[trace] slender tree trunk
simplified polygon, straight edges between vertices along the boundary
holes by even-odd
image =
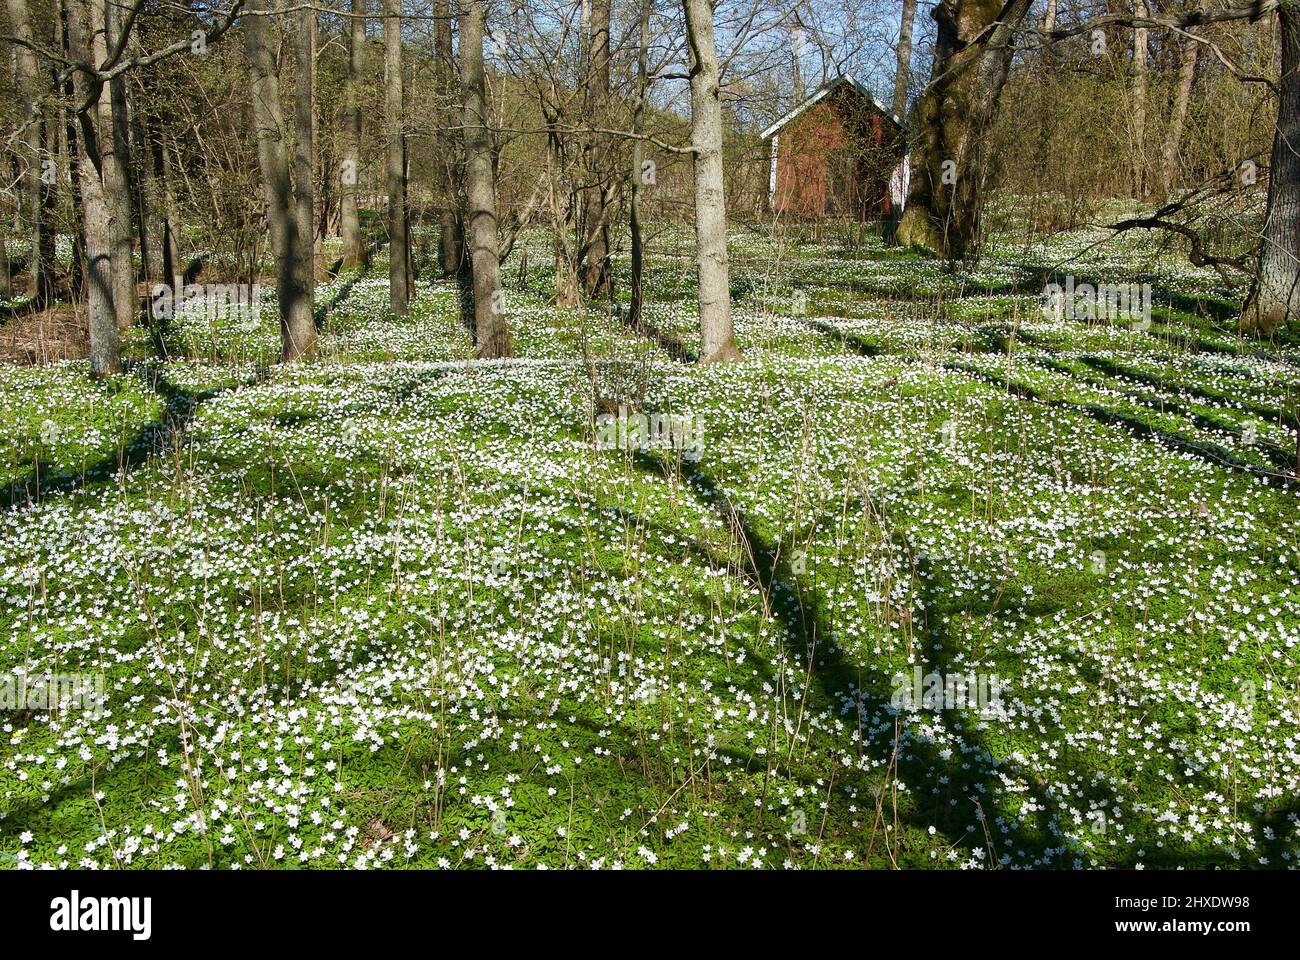
[[[269,43],[270,22],[265,14],[242,18],[246,61],[249,72],[259,159],[267,199],[267,217],[276,269],[279,306],[281,315],[282,361],[291,362],[314,354],[316,341],[311,288],[308,283],[311,273],[312,244],[304,246],[295,216],[288,151],[283,139],[284,119],[281,107],[279,81]],[[267,0],[246,0],[248,12],[264,14],[268,9]]]
[[[19,44],[15,46],[15,67],[22,119],[26,125],[22,134],[20,152],[21,176],[19,189],[31,245],[30,270],[32,281],[30,293],[37,303],[42,305],[51,301],[54,295],[53,282],[54,228],[51,220],[55,190],[45,164],[48,155],[43,150],[44,118],[40,105],[41,78],[36,54],[29,48]],[[7,0],[10,25],[16,38],[29,44],[35,41],[28,0]]]
[[[1050,34],[1055,29],[1057,13],[1057,4],[1058,0],[1047,0],[1043,28],[1044,33]]]
[[[348,68],[345,85],[346,129],[340,175],[341,225],[343,252],[342,266],[346,269],[361,266],[365,260],[365,247],[361,232],[357,196],[359,188],[360,150],[363,131],[363,115],[361,103],[361,87],[365,64],[365,43],[366,21],[362,15],[366,12],[367,0],[351,0],[350,41]]]
[[[570,232],[574,227],[572,214],[575,204],[565,173],[566,169],[565,144],[563,136],[558,126],[560,111],[554,89],[550,89],[550,100],[543,103],[543,111],[546,118],[548,133],[547,138],[548,188],[553,230],[553,269],[556,307],[572,307],[582,304],[581,289],[576,262],[578,241],[571,247]]]
[[[73,227],[69,284],[71,299],[79,302],[85,299],[85,279],[87,271],[85,252],[85,229],[84,206],[81,195],[80,154],[80,139],[77,129],[80,119],[73,111],[75,91],[73,78],[69,75],[58,85],[60,98],[52,113],[53,130],[49,134],[49,142],[56,147],[59,159],[58,176],[66,188],[72,202]],[[69,24],[73,17],[68,0],[58,0],[58,17],[55,22],[56,46],[68,62],[82,58],[81,52],[74,53]]]
[[[409,190],[411,179],[411,170],[409,144],[406,131],[402,132],[402,159],[403,163],[402,190],[402,213],[404,230],[406,235],[406,265],[405,272],[408,302],[415,296],[415,246],[411,239]]]
[[[903,0],[897,58],[893,103],[892,107],[893,115],[901,121],[905,119],[912,51],[912,41],[916,4],[916,0]]]
[[[133,155],[138,159],[140,167],[136,179],[137,222],[140,246],[141,278],[148,282],[159,281],[163,275],[161,197],[156,159],[150,137],[149,118],[136,111],[131,122],[131,134],[133,145]]]
[[[581,242],[586,246],[580,269],[584,292],[589,297],[606,297],[610,295],[612,277],[609,256],[609,237],[608,212],[610,192],[607,176],[614,147],[607,135],[595,134],[589,138],[586,176],[597,181],[582,192]],[[607,126],[608,112],[611,94],[611,51],[610,38],[611,0],[591,0],[589,55],[586,74],[588,115],[596,126]]]
[[[294,108],[294,147],[293,151],[294,217],[299,236],[299,248],[305,252],[307,268],[299,282],[308,300],[314,304],[316,265],[315,169],[314,62],[315,11],[308,7],[290,13],[291,33],[290,49],[293,61],[295,80],[293,104]]]
[[[461,173],[459,168],[460,136],[455,130],[459,125],[459,112],[457,108],[456,69],[452,41],[452,16],[450,0],[434,0],[436,76],[439,100],[439,121],[436,132],[436,144],[439,154],[437,161],[442,180],[443,202],[439,217],[440,228],[439,247],[443,276],[455,276],[461,268],[463,252],[460,193]]]
[[[734,340],[730,303],[729,267],[722,148],[722,116],[720,75],[714,36],[713,5],[709,0],[683,0],[688,48],[692,115],[692,144],[694,151],[694,195],[701,347],[701,362],[725,362],[739,359],[739,353]]]
[[[1278,113],[1271,154],[1266,218],[1256,274],[1243,309],[1239,327],[1245,332],[1268,336],[1281,326],[1296,326],[1300,313],[1300,154],[1295,145],[1300,143],[1300,0],[1283,0],[1278,11],[1281,59]]]
[[[100,157],[105,200],[109,213],[109,235],[114,312],[119,330],[127,329],[135,318],[138,306],[135,283],[133,224],[134,220],[127,166],[130,162],[126,131],[126,108],[124,80],[119,77],[109,83],[108,94],[99,98]],[[97,64],[107,59],[110,38],[115,45],[118,37],[117,10],[110,0],[92,0],[97,4],[102,4],[104,29],[94,37],[94,50]]]
[[[163,275],[165,280],[173,285],[173,289],[180,290],[184,283],[185,267],[179,239],[180,223],[176,193],[173,151],[167,140],[165,131],[157,130],[158,165],[161,170],[163,211],[162,236]]]
[[[1170,118],[1162,151],[1161,182],[1162,195],[1167,197],[1172,190],[1178,175],[1178,163],[1184,129],[1193,86],[1200,43],[1191,39],[1183,39],[1178,74]],[[1195,27],[1188,31],[1194,33]]]
[[[76,70],[73,75],[73,95],[77,111],[79,156],[78,167],[85,256],[85,286],[92,377],[121,372],[122,367],[119,344],[119,335],[113,301],[114,293],[111,246],[112,228],[104,181],[101,142],[111,138],[111,128],[106,131],[97,128],[102,112],[100,108],[106,93],[99,82]],[[96,55],[93,37],[103,24],[93,0],[67,0],[68,43],[73,56],[82,62],[91,62]]]
[[[641,329],[643,310],[643,269],[644,247],[640,217],[641,197],[648,171],[643,169],[644,158],[643,141],[634,138],[632,142],[631,173],[629,187],[629,219],[631,271],[630,286],[629,323],[636,329]],[[648,96],[649,77],[648,64],[648,50],[650,39],[650,19],[654,0],[642,0],[639,14],[636,92],[632,117],[632,133],[640,133],[644,111]]]
[[[13,289],[12,280],[12,268],[8,250],[8,230],[0,230],[0,299],[7,300],[11,298]]]
[[[395,315],[404,316],[408,313],[409,278],[408,273],[408,239],[405,203],[405,186],[406,174],[403,129],[403,93],[401,19],[401,0],[383,0],[385,46],[384,65],[386,150],[386,180],[388,206],[390,305]]]
[[[465,148],[466,206],[465,218],[471,266],[476,350],[478,356],[484,358],[509,356],[513,353],[500,289],[497,204],[491,140],[488,129],[483,44],[485,12],[482,0],[460,0],[459,54]]]
[[[791,57],[792,104],[796,106],[802,103],[806,97],[806,93],[801,60],[803,41],[802,29],[796,18],[796,25],[791,31],[790,53]]]
[[[59,146],[62,108],[44,108],[41,135],[42,160],[39,190],[40,229],[33,252],[33,283],[38,303],[49,303],[56,298],[56,272],[55,257],[57,200],[60,190],[60,182],[69,183],[71,171],[65,168],[62,172],[56,169],[56,161],[61,158]],[[69,185],[67,192],[72,193]]]
[[[932,78],[916,109],[916,133],[912,140],[911,177],[906,207],[897,233],[900,244],[923,248],[950,260],[972,261],[977,257],[984,186],[991,176],[994,158],[988,154],[987,141],[996,116],[1014,50],[1011,42],[1030,5],[1030,0],[943,0],[930,10],[938,25]]]
[[[1133,55],[1133,82],[1131,91],[1134,195],[1139,200],[1144,199],[1148,192],[1146,144],[1147,110],[1149,79],[1148,60],[1149,56],[1148,31],[1145,27],[1134,28]],[[1136,18],[1149,16],[1148,0],[1133,0],[1133,11]]]

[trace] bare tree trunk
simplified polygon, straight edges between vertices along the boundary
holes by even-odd
[[[541,99],[541,107],[547,126],[548,195],[552,221],[553,269],[556,307],[570,307],[580,305],[582,301],[577,261],[580,254],[581,238],[570,241],[571,233],[578,233],[574,222],[575,192],[567,175],[566,139],[559,128],[561,109],[553,80]]]
[[[804,101],[806,93],[801,60],[803,44],[802,28],[796,13],[795,26],[792,30],[791,43],[791,74],[793,93],[792,103],[797,106]]]
[[[900,244],[926,249],[950,260],[972,261],[977,256],[984,186],[992,173],[993,159],[987,152],[987,140],[996,116],[1014,50],[1011,42],[1030,5],[1028,0],[943,0],[930,11],[938,27],[932,79],[917,107],[917,130],[913,139],[909,193],[897,236]]]
[[[630,257],[631,261],[629,321],[634,328],[641,329],[643,310],[643,270],[644,248],[640,218],[641,196],[647,173],[643,168],[643,141],[633,138],[632,151],[629,204]],[[650,19],[654,0],[642,0],[639,14],[636,92],[632,116],[632,133],[640,133],[649,88],[648,51],[650,40]]]
[[[408,302],[415,294],[415,248],[411,239],[410,226],[410,204],[409,200],[410,174],[411,167],[407,134],[403,129],[402,136],[402,160],[403,164],[402,189],[402,213],[404,230],[406,237],[406,263],[405,272]]]
[[[363,128],[363,116],[361,104],[361,87],[365,61],[365,42],[366,20],[362,15],[366,12],[367,0],[351,0],[350,41],[348,68],[345,84],[346,129],[343,150],[343,160],[340,173],[341,227],[343,251],[342,267],[346,269],[361,266],[365,260],[365,246],[361,234],[357,195],[359,187],[360,151]]]
[[[461,175],[459,170],[460,136],[453,130],[460,125],[456,106],[455,63],[452,44],[452,17],[450,0],[434,0],[436,77],[439,100],[439,121],[436,132],[436,146],[439,152],[438,163],[442,178],[443,204],[439,214],[440,232],[439,247],[443,276],[455,276],[461,268],[463,253],[462,225],[459,200]]]
[[[384,68],[386,147],[386,181],[388,207],[390,306],[395,315],[404,316],[408,313],[408,296],[410,284],[408,273],[409,256],[405,196],[406,169],[403,130],[403,93],[401,20],[401,0],[383,0],[385,45]]]
[[[40,138],[42,157],[39,191],[39,203],[41,227],[33,251],[33,286],[39,303],[48,303],[56,297],[56,279],[55,250],[57,227],[58,196],[62,188],[70,194],[71,171],[66,167],[61,171],[56,168],[57,159],[61,159],[60,148],[60,129],[65,126],[62,117],[62,108],[46,106],[43,110]],[[61,181],[66,185],[61,188]]]
[[[1134,195],[1138,199],[1144,199],[1148,192],[1146,140],[1148,85],[1148,58],[1149,54],[1148,29],[1138,26],[1134,31],[1133,54],[1133,83],[1131,91]],[[1147,17],[1150,13],[1147,0],[1133,0],[1134,17]]]
[[[1296,325],[1300,312],[1300,155],[1295,146],[1300,140],[1300,4],[1295,0],[1285,0],[1278,9],[1281,58],[1278,113],[1271,154],[1266,219],[1256,275],[1244,306],[1240,323],[1241,331],[1259,335],[1270,335],[1279,327]]]
[[[610,295],[612,278],[609,257],[608,215],[609,187],[606,177],[613,145],[608,136],[594,133],[587,144],[588,159],[586,176],[599,181],[583,190],[581,224],[579,241],[585,248],[580,270],[584,292],[589,297],[606,297]],[[611,93],[611,53],[610,36],[611,0],[591,0],[590,41],[586,75],[588,116],[592,119],[592,126],[609,126],[606,122]]]
[[[78,303],[85,299],[87,269],[85,251],[84,207],[81,194],[80,158],[81,150],[78,129],[81,119],[74,111],[75,86],[71,74],[67,74],[61,83],[56,83],[60,99],[52,110],[49,143],[55,147],[59,158],[58,177],[66,188],[72,202],[71,268],[69,278],[70,298]],[[82,57],[81,51],[74,53],[69,23],[73,17],[68,0],[57,0],[58,16],[54,24],[56,47],[69,63]]]
[[[299,246],[307,260],[307,268],[300,282],[307,298],[313,303],[316,271],[316,233],[314,167],[315,148],[314,81],[315,11],[308,6],[290,13],[291,32],[290,48],[294,67],[294,148],[293,153],[294,217],[299,237]]]
[[[303,248],[302,235],[294,215],[294,199],[290,176],[288,151],[283,139],[284,121],[280,98],[279,81],[269,43],[269,19],[265,14],[242,18],[246,61],[249,72],[260,166],[265,186],[271,243],[276,266],[278,300],[281,316],[282,362],[291,362],[315,353],[316,340],[310,279],[312,274],[310,242]],[[268,10],[267,0],[246,0],[249,13],[264,14]]]
[[[140,168],[136,176],[135,188],[137,209],[136,213],[140,247],[141,279],[148,282],[161,280],[163,259],[159,179],[155,156],[150,137],[149,120],[138,111],[131,117],[131,134],[134,156],[138,158]]]
[[[736,360],[740,357],[734,339],[730,305],[729,267],[722,148],[722,115],[719,67],[714,36],[712,0],[683,0],[686,24],[692,111],[692,144],[694,151],[694,184],[699,307],[701,334],[700,361],[708,363]]]
[[[73,73],[74,100],[77,111],[79,156],[78,164],[85,256],[85,286],[92,376],[97,377],[120,372],[122,368],[117,324],[113,301],[114,291],[111,261],[111,216],[105,194],[101,143],[104,131],[97,129],[105,92],[99,82],[79,70]],[[93,37],[103,27],[93,0],[67,0],[68,43],[73,56],[82,62],[91,62],[96,55]]]
[[[1195,74],[1200,42],[1190,39],[1185,39],[1182,46],[1178,77],[1170,119],[1162,151],[1161,186],[1162,195],[1167,197],[1173,188],[1178,174],[1178,160]],[[1196,28],[1190,28],[1189,32],[1194,33]]]
[[[126,168],[130,161],[126,132],[126,108],[124,80],[119,77],[109,83],[108,96],[101,96],[98,101],[101,163],[105,201],[109,212],[109,235],[114,311],[118,328],[123,331],[131,325],[137,312],[134,260],[133,217],[130,186]],[[110,39],[115,45],[118,37],[117,12],[111,0],[93,0],[104,8],[103,31],[95,36],[93,49],[97,64],[107,60]]]
[[[177,290],[183,286],[185,269],[179,239],[180,222],[176,193],[173,154],[164,131],[159,130],[157,134],[158,156],[162,179],[162,194],[163,210],[162,234],[163,278]]]
[[[916,0],[903,0],[902,14],[897,52],[897,62],[892,110],[894,116],[901,121],[905,118],[912,50],[912,41],[916,4]]]
[[[484,17],[483,0],[460,0],[459,56],[465,148],[466,208],[465,218],[471,263],[476,355],[485,358],[510,356],[513,351],[508,331],[499,279],[498,224],[495,177],[487,118],[483,49]]]
[[[1055,29],[1057,13],[1057,0],[1047,0],[1044,21],[1043,32],[1049,34]]]
[[[51,220],[55,188],[45,164],[46,155],[43,149],[44,117],[40,105],[41,80],[36,55],[29,47],[17,44],[15,50],[17,88],[21,97],[22,120],[26,124],[21,140],[20,162],[22,167],[19,189],[31,242],[30,271],[32,280],[31,295],[38,304],[46,304],[54,298],[53,282],[54,230]],[[7,0],[11,28],[18,39],[30,45],[34,37],[28,0]]]

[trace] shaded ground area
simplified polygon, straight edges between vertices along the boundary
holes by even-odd
[[[317,299],[322,361],[293,370],[263,366],[277,345],[274,317],[179,317],[166,335],[172,359],[93,385],[79,363],[6,370],[0,388],[7,493],[0,521],[0,659],[6,675],[102,674],[109,710],[25,708],[0,716],[0,851],[12,865],[900,867],[1285,866],[1300,852],[1295,810],[1300,791],[1300,546],[1293,464],[1300,392],[1294,347],[1237,339],[1213,278],[1137,263],[1121,279],[1149,277],[1161,304],[1150,328],[1049,317],[1032,289],[1033,264],[995,261],[961,276],[880,248],[848,259],[747,234],[736,241],[735,327],[747,361],[724,369],[695,367],[693,289],[672,248],[650,264],[655,293],[639,330],[606,304],[560,311],[549,304],[547,271],[520,272],[506,296],[520,360],[472,364],[455,282],[422,280],[407,319],[388,315],[383,260],[323,284]],[[699,423],[702,448],[689,455],[645,431],[621,449],[602,449],[595,417],[618,409]],[[995,707],[944,701],[953,679],[998,688]],[[939,679],[937,703],[908,702],[913,675]],[[1082,263],[1075,277],[1111,278]]]

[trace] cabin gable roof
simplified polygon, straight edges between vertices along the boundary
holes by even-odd
[[[809,97],[788,112],[761,133],[761,138],[765,140],[770,138],[786,126],[825,98],[837,88],[847,83],[858,93],[869,101],[884,117],[901,131],[902,125],[898,118],[891,115],[875,98],[871,91],[849,74],[845,74],[825,83]]]

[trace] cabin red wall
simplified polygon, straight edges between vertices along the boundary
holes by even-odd
[[[824,215],[830,170],[830,154],[833,149],[844,146],[847,141],[844,126],[827,101],[823,100],[780,130],[777,148],[777,172],[774,208],[779,214],[804,218],[818,218]]]
[[[884,148],[885,138],[892,135],[893,128],[870,100],[850,87],[841,87],[782,128],[778,133],[776,181],[772,209],[779,215],[814,220],[829,216],[847,216],[863,221],[894,214],[888,188],[889,171],[882,172],[863,155]]]

